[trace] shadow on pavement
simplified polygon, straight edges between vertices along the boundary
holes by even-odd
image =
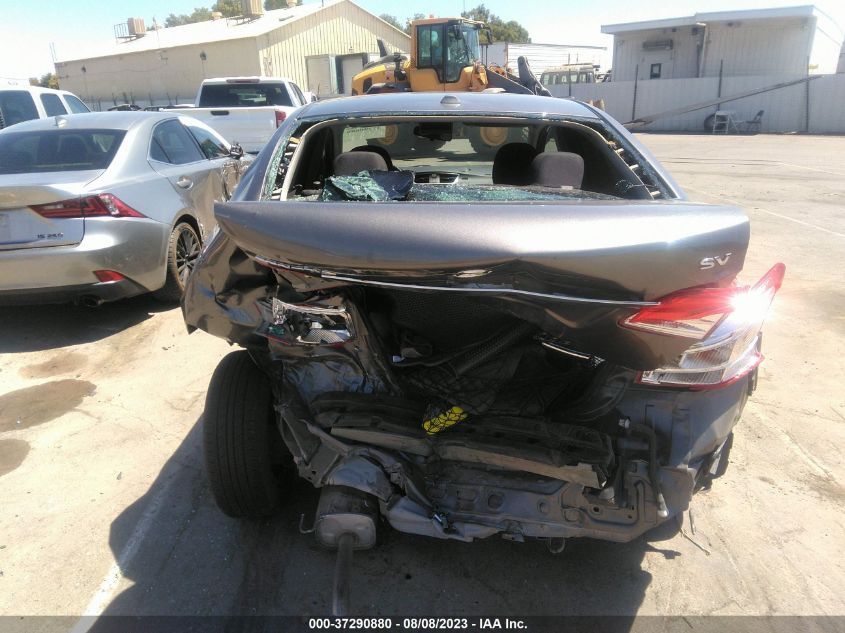
[[[197,422],[147,492],[112,522],[109,544],[126,578],[135,584],[113,598],[104,615],[329,615],[335,554],[320,548],[312,536],[299,534],[299,517],[304,514],[309,525],[319,496],[309,483],[297,480],[281,514],[272,520],[249,522],[230,519],[217,510],[207,486],[202,465],[201,421]],[[678,529],[672,527],[625,545],[588,540],[570,540],[563,556],[551,556],[542,542],[514,543],[495,538],[468,544],[404,535],[385,527],[381,544],[376,549],[355,554],[352,589],[353,612],[358,615],[619,615],[636,615],[652,576],[641,568],[645,551],[660,551],[669,558],[681,555],[651,543],[671,537]]]
[[[0,339],[0,353],[11,353],[41,351],[92,342],[106,338],[147,320],[152,314],[174,309],[177,305],[159,302],[149,294],[105,304],[97,308],[86,308],[71,304],[20,306],[0,306],[0,313],[3,324],[3,335]]]

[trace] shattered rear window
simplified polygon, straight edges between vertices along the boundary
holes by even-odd
[[[501,185],[444,185],[413,182],[413,173],[406,171],[370,171],[351,176],[337,176],[328,178],[321,195],[309,198],[325,202],[344,201],[365,201],[372,202],[395,201],[450,202],[497,202],[520,201],[555,201],[579,199],[606,200],[619,199],[613,196],[574,189],[562,189],[531,186],[518,187]]]

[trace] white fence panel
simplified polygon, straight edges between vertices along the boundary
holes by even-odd
[[[827,75],[810,83],[810,133],[845,133],[845,74],[837,74],[835,75]]]
[[[763,110],[761,132],[790,132],[845,133],[845,109],[841,106],[845,101],[845,75],[827,75],[810,81],[809,90],[804,83],[722,103],[720,108],[734,112],[738,120],[751,120],[759,110]],[[552,95],[587,100],[603,99],[607,113],[623,123],[635,118],[647,116],[718,98],[718,77],[638,81],[635,101],[634,81],[552,86]],[[638,129],[645,131],[703,131],[704,120],[717,109],[716,105],[680,115],[659,119]],[[723,77],[721,95],[725,97],[802,78],[796,75]],[[809,96],[809,117],[807,110]]]
[[[749,120],[760,110],[764,111],[761,128],[762,132],[796,132],[805,130],[806,122],[806,85],[801,83],[789,87],[771,91],[723,104],[722,108],[736,113],[740,120]],[[724,77],[722,95],[726,96],[802,78],[800,75],[761,76]]]
[[[582,100],[605,99],[605,110],[614,118],[623,122],[630,120],[631,110],[633,99],[633,82],[613,82],[609,83],[585,84],[572,84],[571,96],[576,99]],[[556,97],[570,97],[570,87],[566,85],[549,86],[551,94]]]

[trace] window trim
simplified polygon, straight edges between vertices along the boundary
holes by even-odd
[[[417,39],[416,64],[418,69],[433,69],[437,74],[439,83],[445,83],[444,79],[445,69],[445,54],[444,45],[442,41],[444,39],[446,23],[441,23],[437,24],[426,24],[419,27],[417,33]],[[420,36],[422,29],[429,29],[430,33],[437,31],[440,41],[440,62],[438,66],[431,63],[424,65],[421,63],[422,40]],[[431,37],[429,34],[428,59],[431,60]]]
[[[292,89],[295,94],[299,99],[301,101],[300,105],[307,105],[307,102],[303,92],[297,84],[293,82],[289,82],[289,90]]]
[[[91,111],[85,103],[80,98],[75,95],[71,93],[61,93],[60,96],[66,107],[71,114],[75,114],[90,113]],[[71,99],[74,99],[80,103],[85,109],[85,110],[78,112],[74,111]]]

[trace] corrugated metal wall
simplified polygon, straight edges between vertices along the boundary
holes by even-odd
[[[804,83],[724,103],[721,109],[733,111],[739,120],[750,120],[759,110],[763,110],[762,132],[776,132],[845,133],[845,108],[840,104],[845,103],[845,74],[819,76],[809,82],[809,91]],[[634,81],[593,84],[577,84],[572,86],[572,97],[578,99],[603,99],[607,113],[622,122],[714,99],[718,96],[718,77],[646,81],[638,82],[636,88],[636,106],[634,102]],[[646,131],[702,132],[705,118],[716,111],[716,105],[708,108],[678,116],[661,119],[639,129]],[[721,96],[726,97],[750,90],[801,78],[803,75],[766,75],[768,76],[723,77]],[[568,86],[551,86],[553,96],[566,97],[570,94]]]
[[[260,56],[267,75],[280,74],[292,79],[305,89],[307,85],[306,57],[322,55],[345,55],[357,53],[369,53],[377,51],[377,38],[383,39],[388,51],[409,50],[410,38],[351,2],[342,2],[301,19],[290,25],[258,38]]]
[[[712,23],[708,29],[709,33],[704,76],[718,76],[720,63],[724,59],[724,75],[765,75],[797,73],[805,73],[808,68],[815,26],[815,18],[805,18],[767,23],[740,22],[731,27],[726,23]]]
[[[697,33],[693,33],[693,27],[687,26],[670,29],[658,29],[628,33],[614,37],[613,78],[622,81],[631,81],[639,74],[639,78],[646,80],[649,76],[649,68],[652,63],[660,63],[664,64],[662,78],[693,77],[697,76],[698,57],[697,44],[701,36]],[[643,50],[643,43],[650,42],[664,41],[672,40],[672,49],[665,51],[651,51]]]
[[[142,106],[192,102],[203,79],[211,77],[277,75],[291,77],[303,90],[307,89],[306,55],[346,55],[352,53],[369,53],[377,51],[376,38],[382,38],[390,50],[408,50],[411,38],[350,2],[341,2],[288,24],[280,23],[279,28],[265,35],[235,40],[227,40],[60,63],[56,65],[61,87],[75,93],[96,109],[106,109],[116,103],[131,102]],[[200,53],[205,53],[205,61],[201,60]]]
[[[512,73],[517,71],[517,61],[520,56],[526,56],[534,73],[538,75],[548,68],[552,68],[572,63],[582,63],[601,64],[606,51],[592,47],[533,44],[496,43],[491,45],[487,48],[486,63],[508,66]]]
[[[224,76],[257,75],[260,70],[255,38],[244,38],[159,50],[147,51],[60,63],[55,65],[62,89],[69,90],[97,109],[106,109],[116,103],[133,102],[143,106],[193,102],[201,82],[205,78]],[[200,53],[205,53],[206,61],[201,60]]]
[[[725,75],[758,75],[803,73],[807,71],[813,42],[817,32],[815,18],[707,23],[706,44],[703,48],[703,77],[717,76],[723,62]],[[633,80],[639,66],[639,79],[647,79],[650,63],[665,62],[663,78],[688,78],[698,76],[699,56],[698,48],[703,26],[684,26],[680,27],[632,32],[614,36],[613,77],[620,81]],[[674,43],[671,51],[643,51],[643,43],[671,39]]]

